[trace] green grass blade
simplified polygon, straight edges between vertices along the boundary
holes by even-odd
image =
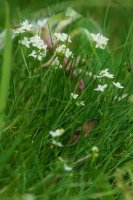
[[[11,39],[11,35],[9,19],[9,7],[7,3],[5,3],[6,11],[6,28],[5,43],[5,47],[4,51],[3,60],[2,72],[0,88],[0,129],[1,131],[3,124],[2,126],[3,122],[4,112],[5,111],[6,105],[8,94],[9,85],[10,77],[11,61],[11,48],[12,44]]]

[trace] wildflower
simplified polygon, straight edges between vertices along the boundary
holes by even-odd
[[[18,35],[25,32],[21,27],[20,28],[14,29],[13,30],[14,35]]]
[[[125,88],[118,82],[113,82],[113,83],[117,88],[121,89]]]
[[[30,38],[30,43],[31,41],[32,46],[38,48],[40,50],[44,50],[45,54],[46,54],[47,49],[47,45],[43,43],[45,42],[39,37],[41,36],[36,35]]]
[[[55,69],[60,68],[61,70],[62,66],[57,56],[51,64],[51,67],[52,65]]]
[[[42,60],[45,55],[44,53],[43,55],[43,53],[39,51],[37,53],[34,49],[31,54],[30,53],[29,57],[32,57],[40,61],[42,61]]]
[[[71,93],[71,96],[73,99],[77,99],[79,95],[74,93]]]
[[[31,30],[33,26],[33,25],[28,22],[28,20],[23,21],[20,25],[21,25],[21,29],[25,30],[26,31],[31,31]]]
[[[52,144],[59,147],[63,147],[62,143],[59,142],[55,140],[52,140]]]
[[[103,91],[107,88],[107,84],[103,84],[105,85],[97,85],[99,86],[95,89],[93,90],[98,91],[105,92]]]
[[[71,167],[66,164],[64,164],[64,167],[65,171],[72,171],[72,167]]]
[[[28,38],[26,37],[23,38],[23,39],[19,41],[20,43],[28,48],[30,48],[30,42]]]
[[[55,50],[55,54],[61,56],[65,56],[66,58],[73,57],[73,55],[69,48],[65,47],[67,46],[63,44],[63,45],[58,46]]]
[[[71,43],[70,35],[69,37],[68,34],[64,33],[54,33],[54,35],[55,39],[59,42],[66,42],[67,40],[67,42]]]
[[[81,102],[76,102],[76,105],[79,106],[85,106],[85,105],[84,101],[79,101]]]
[[[106,70],[102,70],[99,74],[100,75],[96,76],[97,78],[106,77],[111,79],[114,78],[114,75],[109,73],[108,70],[109,69],[104,69]]]
[[[20,27],[17,28],[13,30],[13,33],[16,35],[23,33],[27,31],[31,31],[31,30],[33,26],[33,25],[28,22],[28,20],[23,21],[21,24],[20,22]]]
[[[64,132],[64,129],[58,129],[54,131],[50,131],[49,134],[53,137],[57,137],[61,136]]]
[[[105,48],[107,45],[109,39],[103,36],[102,34],[98,33],[99,34],[90,33],[90,41],[94,42],[95,44],[95,46],[96,48],[105,49]]]

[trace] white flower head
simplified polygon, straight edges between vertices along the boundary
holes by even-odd
[[[56,69],[60,68],[61,70],[62,68],[62,66],[58,58],[59,57],[56,57],[51,64],[51,66],[52,66]]]
[[[13,30],[13,33],[16,35],[29,31],[31,31],[31,30],[33,26],[33,25],[28,22],[28,20],[23,21],[21,24],[20,22],[20,27],[17,28]]]
[[[13,29],[13,33],[15,36],[21,34],[25,32],[22,28],[16,28],[18,29]]]
[[[66,58],[73,57],[73,55],[69,48],[65,47],[67,46],[63,44],[63,45],[58,46],[55,50],[55,54],[61,56],[65,56]]]
[[[44,50],[44,51],[46,55],[47,47],[47,46],[44,42],[40,37],[41,36],[36,35],[30,38],[30,43],[31,41],[32,46],[38,48],[40,50]]]
[[[99,34],[90,33],[90,41],[94,42],[96,48],[105,49],[105,48],[107,45],[109,39],[103,36],[102,34],[98,33]]]
[[[53,137],[57,137],[61,136],[64,132],[64,129],[58,129],[54,131],[50,131],[49,134]]]
[[[121,89],[125,88],[118,82],[113,82],[114,86],[120,89]]]
[[[34,25],[30,24],[28,20],[23,21],[21,24],[20,24],[22,29],[26,31],[31,31],[31,30],[33,26]]]
[[[71,43],[71,40],[69,35],[65,33],[54,33],[54,35],[55,39],[59,42],[62,42],[63,43],[67,41],[67,42]]]
[[[71,93],[71,96],[73,99],[77,99],[79,95],[74,93]]]
[[[38,52],[34,50],[33,50],[29,56],[30,57],[32,57],[40,61],[42,61],[43,57],[45,57],[45,53],[43,53],[39,51]]]
[[[65,171],[72,171],[73,168],[69,166],[66,164],[64,164],[64,167]]]
[[[59,142],[55,140],[51,140],[53,141],[51,143],[56,146],[61,147],[63,147],[62,143]]]
[[[107,84],[103,84],[105,85],[97,85],[99,86],[95,89],[93,90],[97,91],[104,92],[104,91],[107,87]]]
[[[109,69],[104,69],[106,70],[102,70],[99,74],[99,75],[95,77],[99,78],[106,77],[112,79],[114,78],[114,75],[109,73],[108,70]]]
[[[29,38],[25,37],[23,39],[18,42],[20,43],[28,48],[30,48],[30,42]]]

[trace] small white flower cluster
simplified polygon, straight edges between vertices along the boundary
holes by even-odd
[[[39,35],[34,35],[36,36],[28,37],[25,36],[18,42],[24,46],[29,49],[30,47],[32,50],[32,51],[29,55],[29,57],[32,57],[40,61],[42,61],[42,60],[46,55],[47,50],[47,46],[44,42],[40,37]],[[13,29],[13,33],[16,35],[18,35],[32,30],[33,26],[33,25],[28,22],[28,20],[23,21],[25,22],[20,23],[20,25],[17,29]]]
[[[97,91],[104,92],[104,91],[107,87],[107,84],[103,84],[105,85],[97,85],[99,86],[95,89],[93,90]]]
[[[114,77],[114,75],[108,72],[108,69],[104,69],[106,70],[102,70],[99,74],[99,75],[95,77],[100,78],[106,77],[110,79],[113,79]]]
[[[65,43],[66,42],[71,43],[72,42],[69,35],[65,33],[54,33],[54,38],[60,43]]]
[[[50,134],[52,138],[52,142],[51,143],[56,146],[61,147],[63,147],[62,143],[61,143],[53,138],[57,138],[61,136],[62,134],[63,136],[64,130],[65,129],[57,129],[54,131],[50,131],[49,134]]]
[[[102,34],[98,33],[99,34],[90,33],[90,41],[94,43],[95,44],[95,48],[104,49],[105,49],[106,45],[107,47],[108,41],[109,39],[103,36]]]
[[[67,171],[72,171],[73,168],[69,166],[65,160],[60,157],[59,156],[59,160],[63,163],[64,167],[64,170]]]
[[[118,82],[113,82],[113,85],[118,88],[121,89],[125,88]]]
[[[24,21],[22,23],[21,22],[19,27],[18,25],[18,27],[13,29],[13,33],[16,35],[18,35],[24,33],[28,31],[31,31],[33,27],[33,25],[28,22],[30,21],[26,20]]]
[[[111,79],[115,78],[114,77],[114,75],[110,73],[109,73],[108,69],[104,69],[106,70],[102,70],[99,74],[99,75],[96,76],[95,74],[95,78],[106,78],[104,77]],[[93,90],[97,91],[104,92],[104,90],[109,86],[106,84],[102,84],[104,85],[99,84],[97,88]],[[121,89],[125,88],[118,82],[112,82],[114,86],[120,89]]]
[[[28,48],[32,47],[30,48],[34,49],[32,51],[30,55],[29,53],[29,57],[32,57],[40,61],[42,61],[42,60],[46,55],[47,49],[47,45],[43,43],[45,42],[39,37],[41,36],[35,35],[35,36],[28,38],[29,37],[25,37],[21,40],[18,42]]]
[[[83,106],[84,107],[85,106],[85,102],[83,101],[79,101],[81,100],[77,101],[76,101],[76,105],[79,106]],[[70,95],[72,99],[76,100],[78,97],[79,95],[75,93],[71,93],[71,95]]]
[[[71,40],[69,35],[64,33],[54,33],[54,37],[55,39],[58,43],[58,45],[56,49],[55,50],[55,56],[59,56],[63,57],[63,56],[67,58],[73,58],[73,54],[67,46],[66,43],[71,43]]]
[[[66,48],[68,47],[64,44],[63,44],[59,46],[55,49],[55,55],[58,56],[63,56],[67,58],[73,57],[73,55],[69,48]]]
[[[77,99],[79,95],[75,93],[71,93],[71,97],[74,99]]]

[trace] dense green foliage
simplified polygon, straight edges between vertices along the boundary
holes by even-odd
[[[13,0],[9,3],[9,7],[0,1],[3,8],[0,7],[0,16],[2,20],[0,31],[2,31],[7,27],[4,52],[2,46],[4,37],[0,36],[0,70],[1,74],[0,97],[0,131],[1,135],[0,148],[0,200],[22,200],[38,199],[47,200],[89,200],[93,199],[98,200],[133,200],[133,104],[132,87],[133,83],[132,66],[133,62],[132,55],[132,8],[129,0],[127,3],[121,2],[121,7],[116,3],[107,4],[89,3],[87,5],[83,2],[75,1],[71,2],[65,1],[65,2],[41,1],[30,0],[29,4],[23,0],[22,2]],[[75,58],[80,58],[80,62],[74,64],[73,70],[82,72],[76,76],[72,76],[70,71],[66,72],[65,68],[60,70],[56,70],[50,67],[43,66],[50,56],[40,64],[36,59],[33,63],[27,56],[27,49],[21,48],[18,42],[18,37],[11,41],[10,30],[10,24],[17,24],[24,19],[29,19],[34,21],[44,17],[49,17],[49,26],[47,30],[42,30],[42,38],[45,39],[56,30],[60,30],[71,35],[72,41],[71,48]],[[100,81],[91,76],[88,76],[87,72],[96,75],[102,70],[107,68],[115,77],[115,81],[120,81],[124,87],[123,91],[112,86],[112,79],[101,81],[102,84],[107,83],[109,86],[105,93],[100,93],[94,90]],[[109,44],[106,50],[98,50],[93,48],[88,42],[88,38],[89,32],[101,32],[109,38]],[[65,131],[60,140],[64,146],[60,148],[52,145],[49,131],[58,129],[62,127]],[[75,91],[79,94],[78,100],[84,100],[86,106],[82,107],[77,106],[74,99],[70,99],[70,94]],[[64,158],[73,169],[70,171],[65,171],[62,163],[58,157]],[[98,157],[93,156],[92,147],[97,146],[99,150]],[[79,88],[79,81],[84,80],[84,86],[83,90]],[[120,101],[117,99],[126,93],[128,96]],[[54,50],[53,49],[48,52],[51,56]],[[10,21],[8,13],[10,9]],[[63,25],[68,19],[66,26]],[[67,17],[72,17],[73,21],[70,19]],[[6,22],[6,27],[3,22]]]

